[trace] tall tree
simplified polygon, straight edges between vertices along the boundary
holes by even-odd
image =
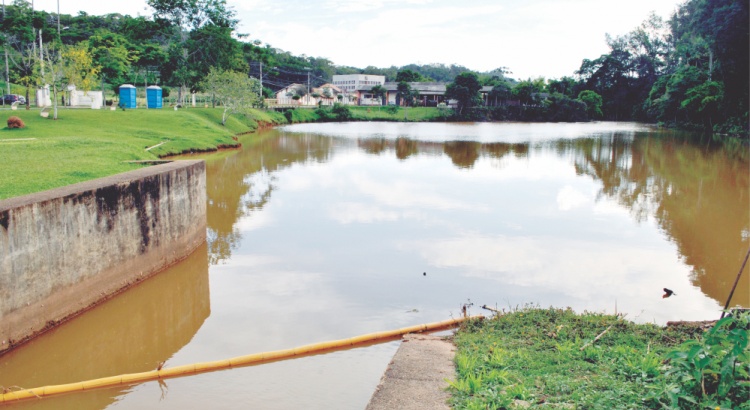
[[[477,105],[481,102],[481,98],[479,92],[482,87],[479,82],[477,74],[470,72],[464,72],[455,77],[453,82],[447,85],[445,97],[450,99],[454,99],[458,102],[457,109],[459,115],[462,115],[466,109],[469,109]]]
[[[139,56],[134,45],[123,36],[104,29],[99,29],[89,38],[88,42],[95,64],[100,67],[100,72],[102,79],[112,85],[118,86],[126,82],[126,77],[133,63],[138,61]]]
[[[179,84],[178,99],[182,100],[183,89],[189,86],[193,89],[197,88],[198,74],[202,68],[192,65],[188,55],[190,51],[187,44],[190,38],[190,34],[207,26],[212,26],[229,29],[230,33],[236,27],[237,23],[234,10],[226,5],[226,0],[147,0],[147,4],[154,9],[156,18],[162,18],[172,22],[175,28],[174,43],[170,45],[169,62],[165,75],[175,83]]]
[[[579,93],[577,100],[583,102],[586,106],[586,112],[589,119],[598,119],[602,118],[603,114],[601,108],[603,104],[602,97],[595,92],[590,90],[584,90]]]

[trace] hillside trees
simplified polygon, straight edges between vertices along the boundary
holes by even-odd
[[[749,65],[748,2],[725,0],[689,0],[679,8],[670,21],[671,30],[674,41],[674,50],[671,56],[672,66],[664,75],[655,82],[643,107],[653,113],[658,120],[688,127],[700,127],[706,132],[716,131],[748,134]]]
[[[172,43],[169,47],[168,56],[169,63],[162,67],[165,79],[179,86],[178,91],[178,100],[182,100],[183,90],[189,87],[193,90],[197,89],[199,80],[207,74],[206,66],[201,58],[191,58],[191,52],[199,52],[214,53],[203,48],[214,49],[213,44],[205,41],[217,41],[221,44],[217,45],[218,54],[222,54],[227,51],[226,43],[231,42],[231,32],[235,29],[237,22],[234,11],[226,5],[226,0],[147,0],[147,4],[155,10],[155,17],[165,19],[173,24]],[[234,60],[230,57],[221,61],[225,63]],[[219,59],[215,54],[213,58]],[[227,66],[218,68],[231,68]]]
[[[4,48],[9,64],[13,68],[10,80],[23,85],[26,89],[27,110],[29,108],[31,87],[37,85],[39,81],[38,74],[35,70],[39,55],[37,51],[37,28],[43,28],[45,20],[39,17],[39,13],[32,10],[30,3],[24,0],[15,0],[12,7],[8,7],[2,23],[2,39]]]

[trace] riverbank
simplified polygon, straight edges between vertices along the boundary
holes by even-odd
[[[221,110],[215,109],[157,110],[101,110],[63,109],[57,121],[39,117],[39,110],[0,110],[1,127],[0,135],[0,200],[42,191],[137,169],[145,165],[134,161],[151,161],[170,155],[194,151],[209,151],[240,145],[233,137],[238,134],[254,131],[264,124],[284,121],[280,115],[261,111],[242,119],[231,117],[225,128],[220,125]],[[19,116],[26,126],[20,129],[8,129],[5,125],[10,116]]]
[[[551,309],[525,308],[463,326],[456,336],[456,381],[451,383],[451,404],[456,408],[647,408],[716,409],[747,408],[750,394],[750,354],[747,337],[748,317],[720,321],[713,329],[705,331],[701,326],[658,326],[651,324],[635,324],[622,316],[591,313],[576,314],[571,309]]]
[[[245,115],[233,115],[221,126],[221,108],[190,108],[177,111],[167,109],[159,110],[106,110],[60,109],[58,121],[40,117],[38,109],[26,110],[0,110],[0,176],[0,200],[42,191],[133,170],[159,158],[191,152],[201,152],[240,147],[239,136],[254,133],[262,129],[283,124],[321,121],[324,112],[312,109],[295,109],[285,113],[261,110],[251,110]],[[392,113],[384,108],[353,107],[347,120],[362,121],[403,121],[405,109],[400,108]],[[436,108],[408,108],[406,116],[409,121],[433,121],[439,113]],[[17,116],[26,124],[22,129],[8,129],[5,125],[10,116]]]

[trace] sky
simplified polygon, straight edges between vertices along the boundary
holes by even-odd
[[[585,58],[594,59],[608,51],[605,34],[624,35],[639,26],[652,11],[666,20],[681,2],[676,0],[443,0],[227,0],[227,4],[235,10],[240,23],[237,32],[249,34],[249,38],[294,54],[327,58],[335,64],[363,68],[369,66],[384,67],[436,63],[462,65],[472,70],[486,71],[505,66],[511,71],[510,77],[520,79],[543,77],[547,79],[573,75]],[[77,14],[80,9],[92,15],[111,13],[150,16],[151,12],[144,0],[59,0],[61,14]],[[35,8],[56,12],[58,0],[35,0]]]

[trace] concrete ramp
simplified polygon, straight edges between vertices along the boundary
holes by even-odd
[[[399,348],[384,374],[366,409],[371,410],[449,410],[450,408],[446,402],[450,396],[445,389],[449,386],[447,380],[455,380],[454,362],[455,347],[451,341],[443,337],[420,334],[408,334],[404,338]]]

